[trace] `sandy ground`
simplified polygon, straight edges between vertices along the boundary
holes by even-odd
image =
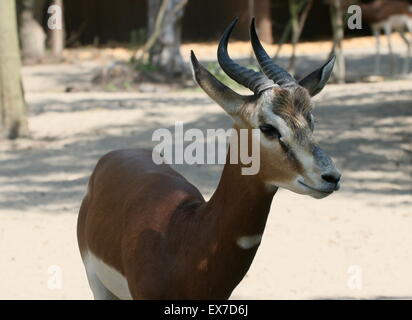
[[[369,84],[329,85],[316,99],[317,137],[321,144],[334,158],[343,174],[342,190],[328,198],[317,200],[282,190],[275,196],[262,244],[247,276],[233,293],[233,298],[270,299],[335,298],[412,298],[412,176],[412,86],[408,80]],[[124,148],[151,147],[152,130],[160,127],[173,128],[175,120],[184,121],[186,128],[230,128],[231,120],[200,91],[153,94],[85,92],[63,93],[65,85],[86,85],[99,62],[82,60],[73,64],[24,67],[24,79],[30,110],[31,139],[10,142],[0,141],[0,299],[91,299],[91,295],[77,248],[75,229],[79,205],[90,173],[98,158],[110,150]],[[198,187],[209,198],[219,179],[221,166],[182,166],[175,167]],[[356,70],[357,64],[372,69],[371,58],[354,51],[349,60],[349,70]],[[312,53],[315,58],[302,61],[306,66],[323,59],[322,52]],[[205,52],[202,59],[209,58]]]

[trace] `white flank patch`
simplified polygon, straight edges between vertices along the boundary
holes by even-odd
[[[101,297],[105,297],[105,288],[102,288],[101,283],[113,294],[120,299],[125,300],[130,300],[132,299],[126,278],[118,271],[105,263],[100,259],[93,254],[89,251],[84,260],[84,264],[86,268],[87,273],[90,284],[92,290],[96,297],[96,293]]]
[[[262,238],[262,234],[258,234],[260,235],[248,236],[244,236],[237,238],[236,242],[239,247],[246,250],[246,249],[250,249],[260,244]]]

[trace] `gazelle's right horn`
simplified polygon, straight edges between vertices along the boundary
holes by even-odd
[[[255,18],[252,19],[250,30],[251,41],[255,55],[262,69],[266,76],[272,80],[280,86],[290,86],[297,85],[296,81],[289,73],[274,62],[267,53],[260,42],[256,32],[255,23]]]

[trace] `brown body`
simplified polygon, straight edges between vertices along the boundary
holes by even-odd
[[[222,84],[199,63],[193,52],[191,57],[195,78],[201,88],[231,116],[235,123],[227,159],[219,184],[210,201],[205,202],[199,191],[183,177],[168,166],[154,164],[151,151],[137,150],[123,150],[111,152],[100,159],[90,179],[88,190],[81,207],[78,222],[78,242],[90,285],[96,299],[226,299],[245,275],[253,260],[261,240],[273,197],[279,187],[321,199],[339,189],[340,174],[330,157],[320,148],[313,137],[314,125],[311,98],[322,90],[330,76],[335,59],[330,59],[327,63],[298,82],[284,70],[272,62],[258,40],[253,21],[251,27],[252,44],[257,58],[265,74],[255,72],[235,64],[227,54],[227,43],[236,19],[225,32],[219,45],[218,54],[219,63],[228,75],[254,92],[252,96],[242,96]],[[232,160],[231,149],[239,161],[241,153],[253,156],[259,165],[256,171],[250,172],[254,165]],[[248,139],[237,139],[242,129]],[[254,156],[255,145],[260,147]]]
[[[109,153],[99,161],[89,181],[89,188],[81,207],[78,223],[78,235],[80,252],[89,250],[123,274],[128,281],[130,291],[133,299],[226,299],[246,273],[257,250],[257,246],[247,250],[241,248],[235,243],[239,236],[262,234],[275,190],[268,192],[255,176],[241,176],[239,165],[226,165],[219,187],[209,202],[205,202],[199,191],[183,177],[167,165],[157,165],[152,162],[151,152],[144,150],[120,150]],[[257,187],[251,189],[251,184]]]

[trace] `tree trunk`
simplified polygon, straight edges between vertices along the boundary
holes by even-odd
[[[259,32],[259,38],[264,42],[271,44],[273,43],[272,27],[271,4],[270,0],[254,0],[254,8],[256,19],[257,28]]]
[[[340,0],[333,0],[330,7],[331,11],[331,15],[333,34],[333,52],[336,57],[336,66],[334,69],[334,74],[338,83],[345,83],[346,78],[346,74],[345,59],[343,50],[344,28],[342,4]]]
[[[49,40],[49,45],[51,49],[52,55],[57,58],[61,57],[63,50],[65,46],[64,18],[63,14],[64,10],[63,4],[63,0],[53,0],[51,5],[48,9],[49,19],[48,18]]]
[[[29,64],[41,62],[44,57],[45,53],[45,45],[46,35],[41,25],[37,19],[35,14],[36,8],[36,4],[35,0],[19,0],[19,29],[22,52],[22,56],[23,62]]]
[[[18,41],[15,0],[1,0],[0,3],[0,131],[1,135],[12,139],[15,138],[28,135],[27,118],[21,76],[21,68],[20,55]]]
[[[181,22],[184,12],[184,8],[185,0],[147,0],[148,10],[148,36],[150,37],[156,30],[156,18],[163,1],[167,1],[165,14],[162,22],[160,26],[159,34],[154,44],[150,49],[149,54],[149,61],[161,72],[169,76],[179,76],[185,74],[187,70],[180,51],[181,39]]]

